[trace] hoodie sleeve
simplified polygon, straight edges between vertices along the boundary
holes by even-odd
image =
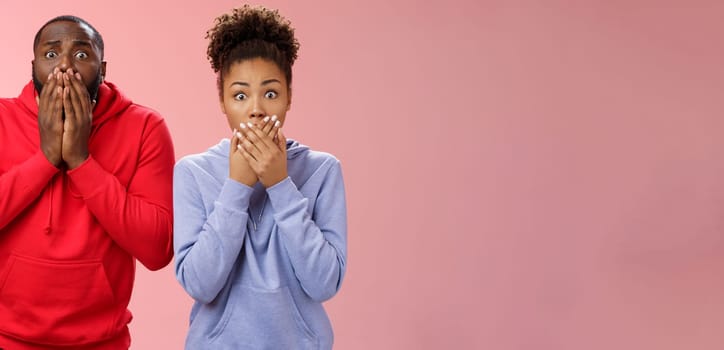
[[[176,166],[174,173],[174,234],[175,270],[177,279],[190,296],[199,302],[208,303],[214,300],[226,283],[231,273],[232,268],[240,253],[246,232],[248,216],[247,210],[253,188],[226,178],[210,212],[207,216],[200,186],[194,178],[191,170],[187,168],[188,163],[181,161]]]
[[[289,177],[267,189],[274,212],[274,217],[287,252],[289,256],[296,276],[307,295],[315,301],[322,302],[334,296],[339,289],[345,272],[347,248],[347,227],[345,193],[340,164],[335,158],[330,160],[316,199],[312,217],[308,212],[308,201]]]
[[[159,118],[155,122],[148,125],[143,140],[136,170],[126,189],[114,175],[105,169],[91,156],[82,164],[68,173],[74,187],[83,198],[89,210],[117,244],[136,258],[150,270],[157,270],[167,265],[172,257],[172,182],[174,159],[174,153],[170,134],[163,120]]]
[[[3,173],[0,173],[0,230],[11,222],[29,205],[37,198],[53,177],[59,170],[48,161],[40,149],[32,157]]]

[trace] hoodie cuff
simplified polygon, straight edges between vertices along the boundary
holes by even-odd
[[[246,211],[249,205],[250,199],[254,189],[251,187],[233,180],[227,177],[225,180],[221,190],[217,199],[217,202],[228,208],[232,208],[241,211]]]
[[[305,199],[289,176],[278,183],[270,187],[266,190],[274,211],[278,213],[283,211],[285,207],[291,206],[303,199]]]
[[[74,189],[83,197],[87,198],[92,196],[103,188],[101,185],[103,181],[109,174],[90,154],[87,159],[77,167],[67,172],[73,184]]]
[[[26,168],[23,171],[33,174],[32,178],[33,177],[37,179],[41,182],[45,183],[57,173],[61,170],[50,163],[40,149],[34,156],[29,159],[25,165]]]

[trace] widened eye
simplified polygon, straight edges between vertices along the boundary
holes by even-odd
[[[234,96],[234,99],[239,100],[244,100],[248,97],[243,93],[239,93]]]
[[[52,59],[57,57],[58,56],[56,52],[52,51],[49,51],[45,53],[45,58]]]
[[[86,53],[82,51],[80,51],[76,53],[75,56],[77,59],[85,59],[89,57],[90,56]]]
[[[279,95],[274,91],[269,91],[265,93],[265,97],[269,99],[273,99],[277,97]]]

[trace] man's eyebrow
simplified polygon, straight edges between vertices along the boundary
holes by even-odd
[[[72,41],[73,45],[76,46],[85,46],[92,47],[91,41],[87,40],[79,40],[77,39]],[[47,41],[43,43],[42,44],[46,46],[56,46],[60,44],[61,44],[61,40],[50,40],[52,41]]]
[[[92,46],[91,41],[87,40],[73,40],[73,44],[75,45],[86,46]]]

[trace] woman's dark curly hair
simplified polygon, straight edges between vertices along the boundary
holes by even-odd
[[[291,68],[297,57],[297,53],[300,46],[290,22],[279,14],[278,10],[273,10],[260,6],[244,5],[216,18],[214,27],[207,31],[206,37],[209,41],[207,55],[213,69],[218,74],[217,81],[220,95],[223,90],[223,77],[229,70],[232,64],[246,59],[261,58],[269,60],[277,64],[285,75],[287,82],[287,87],[291,87],[292,75]]]

